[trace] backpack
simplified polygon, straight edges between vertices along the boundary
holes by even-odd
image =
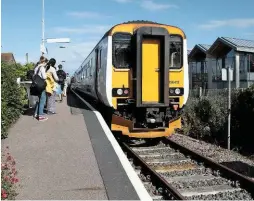
[[[44,91],[46,87],[46,81],[38,75],[39,72],[41,67],[39,67],[36,73],[32,78],[32,83],[30,87],[30,95],[36,96],[40,96],[43,90]]]
[[[62,70],[58,70],[57,73],[57,75],[59,79],[59,83],[63,83],[66,78],[66,73]]]

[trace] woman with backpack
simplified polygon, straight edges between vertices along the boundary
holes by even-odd
[[[47,79],[46,78],[47,85],[46,90],[48,98],[47,103],[47,114],[52,115],[52,114],[56,114],[56,107],[55,100],[56,98],[57,82],[59,79],[57,75],[55,67],[56,61],[54,58],[51,58],[48,63],[46,67],[46,71]]]
[[[44,106],[46,102],[46,93],[45,89],[44,89],[39,96],[39,103],[36,104],[36,106],[34,116],[36,118],[40,121],[44,121],[48,119],[48,118],[44,116],[45,114],[43,112]],[[34,72],[34,76],[39,76],[42,80],[46,80],[46,71],[45,73],[46,58],[42,56],[41,55],[38,65],[35,67]]]

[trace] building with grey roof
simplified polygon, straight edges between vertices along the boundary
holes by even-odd
[[[229,65],[233,68],[233,77],[232,88],[244,88],[249,86],[254,83],[254,41],[250,40],[240,39],[225,37],[220,37],[211,45],[197,44],[188,54],[190,78],[190,88],[199,88],[199,87],[211,89],[219,89],[227,87],[227,82],[222,81],[222,69]]]

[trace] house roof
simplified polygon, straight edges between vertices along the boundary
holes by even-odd
[[[13,53],[1,53],[1,60],[2,62],[11,63],[16,63]]]
[[[199,44],[195,45],[195,46],[188,55],[189,56],[189,60],[192,61],[197,61],[204,60],[206,57],[207,51],[211,46],[212,45],[202,44]]]
[[[252,40],[241,39],[226,37],[219,37],[212,45],[208,50],[208,53],[215,57],[222,57],[226,56],[233,48],[233,50],[241,52],[254,53],[254,41]]]

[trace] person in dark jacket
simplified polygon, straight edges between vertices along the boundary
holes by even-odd
[[[64,86],[66,77],[66,73],[65,72],[62,68],[63,68],[61,64],[58,66],[59,70],[57,71],[57,75],[59,79],[58,82],[58,83],[61,87],[62,92],[64,90]],[[63,94],[60,94],[59,97],[60,98],[60,102],[62,102],[63,98]]]

